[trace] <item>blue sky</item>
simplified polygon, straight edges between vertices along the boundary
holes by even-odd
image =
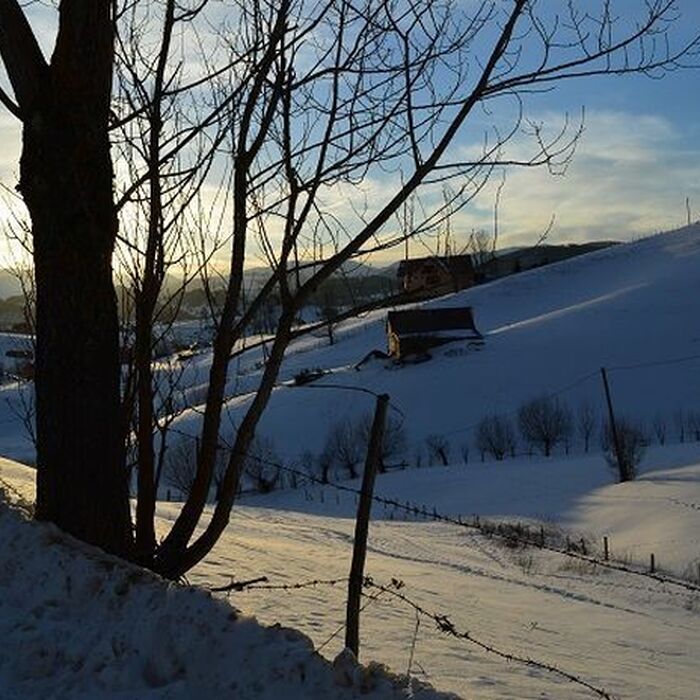
[[[529,113],[536,119],[557,123],[566,113],[576,117],[585,106],[585,129],[572,163],[563,177],[553,177],[544,171],[510,172],[500,206],[500,234],[503,245],[529,243],[544,229],[553,215],[557,219],[549,238],[553,242],[571,242],[602,238],[630,239],[681,225],[687,220],[685,201],[689,197],[692,219],[700,219],[700,69],[670,72],[660,80],[637,75],[581,79],[560,84],[554,92],[531,99]],[[689,37],[700,32],[700,1],[684,0],[677,3],[684,16],[673,30],[676,38]],[[493,193],[488,193],[473,208],[460,216],[463,226],[489,227],[492,216]],[[615,5],[620,15],[639,13],[642,0],[619,0]],[[547,8],[559,5],[552,0],[545,0]]]
[[[689,198],[693,220],[700,217],[700,72],[696,69],[669,73],[661,80],[632,76],[583,79],[562,84],[553,92],[529,99],[528,117],[551,124],[561,123],[565,114],[578,115],[586,107],[585,131],[565,176],[552,176],[544,170],[513,171],[508,174],[499,211],[501,245],[527,244],[537,239],[552,217],[557,221],[548,238],[552,242],[570,242],[604,238],[629,239],[682,225],[686,219],[685,200]],[[18,126],[7,113],[0,113],[0,179],[11,187],[15,184],[20,141]],[[454,218],[451,229],[464,238],[474,228],[488,229],[492,226],[494,193],[493,186]],[[700,32],[700,1],[680,0],[683,19],[673,30],[678,38]],[[619,15],[640,11],[644,0],[616,0]],[[53,11],[36,5],[33,11],[45,30],[51,25],[48,13]],[[367,188],[385,192],[388,183],[369,182]],[[559,0],[540,0],[546,10],[560,6]],[[454,146],[468,148],[470,136],[466,135]]]

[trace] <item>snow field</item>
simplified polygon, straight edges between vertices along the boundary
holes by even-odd
[[[430,700],[446,697],[417,683],[391,677],[377,664],[362,668],[346,655],[333,666],[315,652],[311,641],[300,632],[279,626],[265,627],[201,589],[169,584],[140,569],[122,563],[68,537],[51,526],[26,522],[19,513],[0,499],[0,677],[0,696],[5,700],[79,700],[183,700],[232,697],[248,700],[355,698],[394,700],[409,697]]]
[[[648,450],[638,481],[618,485],[596,446],[589,456],[577,446],[548,460],[530,457],[481,464],[472,447],[468,464],[402,471],[378,477],[376,493],[438,508],[447,514],[542,522],[598,543],[608,535],[615,557],[643,563],[653,551],[661,568],[692,577],[700,560],[700,450],[697,443],[676,444],[675,413],[700,409],[700,226],[696,225],[505,279],[431,302],[436,305],[472,305],[486,344],[476,353],[454,344],[437,351],[431,363],[397,368],[374,363],[357,372],[353,365],[371,349],[384,347],[384,311],[341,325],[336,345],[319,347],[319,338],[303,338],[291,347],[279,378],[282,385],[302,369],[320,367],[332,372],[318,383],[389,393],[409,435],[411,456],[432,433],[449,436],[453,458],[473,436],[467,428],[494,410],[513,416],[522,402],[545,392],[560,392],[572,408],[589,399],[603,416],[599,367],[608,367],[617,413],[648,421],[660,414],[668,424],[669,444]],[[697,594],[617,572],[609,572],[534,549],[511,549],[447,524],[399,521],[394,513],[374,507],[366,571],[381,583],[402,579],[408,596],[430,611],[447,615],[458,629],[500,649],[557,666],[618,697],[639,700],[696,700],[700,678],[700,600]],[[350,561],[355,498],[326,489],[308,488],[244,500],[234,511],[231,525],[211,555],[191,573],[191,582],[209,587],[266,575],[273,584],[346,577]],[[368,605],[361,622],[361,659],[374,659],[443,689],[481,700],[589,698],[592,692],[547,672],[504,661],[460,640],[443,636],[424,618],[417,627],[415,613],[384,595]],[[320,451],[329,429],[338,421],[352,421],[372,410],[372,397],[352,391],[283,386],[276,388],[259,432],[275,439],[276,449],[287,463],[294,463],[304,450]],[[343,624],[345,591],[343,584],[285,592],[256,589],[231,594],[231,601],[265,623],[298,627],[330,658],[341,650],[342,634],[327,641]],[[181,675],[183,645],[171,653],[164,643],[152,678],[168,678],[166,685],[152,688],[141,657],[125,664],[118,678],[105,681],[105,697],[183,697],[199,662],[194,654],[192,675]],[[72,698],[101,670],[91,653],[100,645],[84,646],[88,672],[66,670],[56,644],[41,637],[35,653],[29,644],[29,658],[49,658],[62,671],[53,687],[38,673],[14,697],[45,697],[52,687]],[[229,439],[260,378],[260,349],[244,354],[232,369],[225,439]],[[23,622],[34,608],[60,616],[65,585],[51,582],[47,598],[22,603],[16,576],[4,577],[22,612],[2,603],[5,638],[25,640]],[[13,458],[32,458],[5,400],[0,405],[0,450]],[[89,621],[70,603],[58,629],[90,628],[116,597],[106,582],[107,593]],[[205,353],[191,360],[186,374],[192,397],[200,395],[210,360]],[[293,697],[297,687],[285,664],[279,673],[291,689],[267,696],[267,686],[240,690],[236,697]],[[31,478],[18,467],[0,463],[0,476],[29,494]],[[175,429],[194,436],[200,418],[194,409],[179,417]],[[48,577],[40,556],[33,574],[20,577],[32,590]],[[159,527],[162,533],[177,514],[177,504],[160,504]],[[160,619],[141,597],[130,613]],[[173,616],[166,617],[164,639],[182,634]],[[132,643],[146,659],[154,633]],[[15,679],[9,655],[0,666],[0,679]],[[343,697],[327,684],[317,697]],[[185,606],[184,626],[197,625]]]

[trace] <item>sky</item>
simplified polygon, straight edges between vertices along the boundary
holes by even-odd
[[[579,242],[601,239],[630,240],[662,230],[678,227],[687,221],[686,199],[692,220],[700,218],[700,69],[688,69],[667,74],[662,80],[638,76],[590,78],[567,82],[548,94],[533,96],[528,105],[528,118],[556,126],[568,115],[578,118],[585,107],[584,130],[573,159],[564,175],[552,175],[542,168],[508,171],[498,210],[500,246],[526,245],[538,240],[553,218],[554,222],[547,240],[551,243]],[[480,197],[452,219],[451,227],[459,245],[473,229],[493,230],[494,196],[500,173]],[[19,124],[5,111],[0,111],[0,181],[11,188],[16,183],[20,138]],[[673,31],[678,38],[700,32],[700,1],[679,0],[682,18]],[[50,43],[51,9],[35,5],[32,11],[46,46]],[[615,6],[621,16],[639,10],[644,0],[617,0]],[[389,182],[369,180],[364,187],[370,197],[388,192]],[[473,135],[464,135],[453,146],[467,150],[474,146]],[[542,0],[546,9],[565,4],[556,0]],[[411,253],[425,252],[416,243]],[[0,199],[0,218],[3,205]]]

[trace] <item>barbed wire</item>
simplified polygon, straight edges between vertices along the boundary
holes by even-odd
[[[326,585],[333,586],[350,581],[348,577],[344,577],[332,579],[316,579],[290,584],[268,584],[269,580],[267,576],[261,576],[254,579],[243,581],[236,581],[232,580],[229,584],[223,586],[210,588],[211,592],[222,592],[258,590],[266,590],[289,591],[310,588],[315,588]]]
[[[579,386],[599,374],[599,369],[588,373],[579,377],[575,380],[557,389],[546,392],[541,395],[548,398],[554,398]],[[464,427],[448,431],[443,431],[433,434],[446,437],[471,431],[478,427],[482,419]],[[520,407],[499,413],[503,417],[515,415],[520,411]]]
[[[656,572],[644,571],[622,563],[599,558],[583,552],[578,552],[570,548],[564,549],[548,544],[538,535],[526,536],[518,535],[512,523],[483,520],[476,515],[469,520],[448,515],[439,511],[435,505],[431,506],[412,504],[406,501],[402,502],[397,498],[382,496],[372,494],[372,501],[416,517],[448,524],[478,532],[488,538],[501,540],[509,545],[517,544],[522,546],[533,547],[618,572],[647,578],[657,582],[684,588],[693,592],[700,592],[700,585],[677,578],[664,575]],[[361,495],[361,489],[343,484],[328,481],[302,470],[246,452],[242,457],[296,476],[306,481],[357,497]],[[196,437],[175,428],[170,429],[188,439],[196,440]],[[218,449],[231,450],[227,447],[218,445]]]
[[[510,523],[491,522],[487,520],[481,520],[477,515],[467,521],[460,516],[452,517],[438,511],[434,505],[430,509],[424,505],[420,506],[388,497],[373,495],[372,501],[399,510],[408,514],[438,522],[442,522],[478,532],[486,537],[503,541],[510,545],[515,544],[532,547],[599,566],[603,568],[627,574],[644,577],[662,583],[684,588],[694,592],[700,592],[700,586],[691,582],[654,572],[643,571],[622,563],[603,559],[571,549],[564,549],[547,544],[539,535],[525,536],[519,535]],[[251,459],[286,472],[293,473],[319,485],[324,486],[359,497],[362,491],[356,488],[331,482],[325,482],[320,478],[306,472],[253,455],[246,455]]]
[[[300,384],[288,383],[277,384],[275,387],[312,389],[334,389],[361,393],[370,395],[377,399],[387,392],[374,391],[365,387],[341,384],[319,384],[314,382]],[[389,407],[401,416],[402,419],[405,419],[405,414],[399,405],[395,401],[390,398],[389,403]]]
[[[416,631],[419,625],[419,616],[430,619],[441,633],[469,643],[488,653],[509,662],[515,662],[549,672],[588,689],[606,700],[614,700],[613,696],[602,688],[598,687],[578,676],[549,663],[505,651],[476,637],[471,631],[459,631],[448,615],[431,612],[410,598],[403,592],[405,585],[401,579],[392,578],[389,584],[379,584],[370,576],[364,576],[362,588],[375,591],[373,594],[362,592],[367,600],[360,610],[361,612],[383,596],[390,596],[411,608],[417,614]],[[225,586],[209,588],[213,592],[224,592],[229,593],[233,590],[240,592],[255,590],[291,591],[322,586],[333,586],[348,582],[348,577],[332,579],[317,579],[288,584],[262,584],[257,582],[268,581],[267,575],[246,581],[233,582]],[[345,630],[347,624],[343,623],[315,649],[315,653],[319,652]],[[416,645],[413,641],[410,654],[409,670],[412,664]]]
[[[469,631],[460,631],[448,615],[429,611],[402,592],[404,585],[402,581],[393,578],[390,586],[377,583],[370,577],[366,576],[363,582],[364,587],[382,592],[408,606],[420,615],[433,621],[440,632],[448,636],[465,641],[490,654],[509,662],[516,662],[531,667],[537,668],[562,677],[571,682],[586,688],[606,700],[615,700],[614,696],[601,687],[596,686],[577,675],[564,670],[552,664],[502,650],[490,643],[480,640]]]

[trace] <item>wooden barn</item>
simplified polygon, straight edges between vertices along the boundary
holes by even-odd
[[[403,260],[399,265],[397,275],[401,282],[401,288],[405,293],[421,296],[435,296],[446,293],[453,292],[472,286],[475,282],[475,273],[471,258],[468,254],[444,257],[435,256]]]
[[[471,307],[459,307],[457,308],[417,309],[390,311],[387,318],[387,331],[389,354],[395,359],[426,356],[429,349],[454,341],[480,341],[484,339],[475,326]]]

